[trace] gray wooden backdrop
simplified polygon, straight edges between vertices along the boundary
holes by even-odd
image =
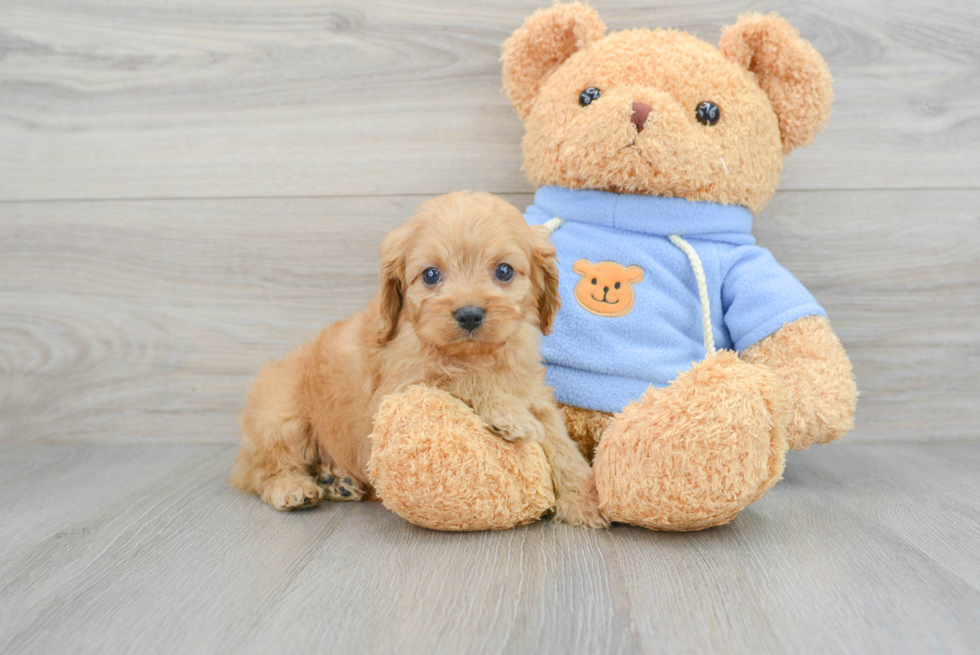
[[[376,286],[378,241],[427,196],[462,188],[499,192],[523,208],[534,191],[519,171],[521,126],[500,91],[499,48],[505,37],[546,0],[512,2],[417,0],[402,2],[312,2],[296,0],[4,0],[0,6],[0,442],[60,441],[233,443],[244,393],[259,364],[358,308]],[[974,2],[879,1],[781,2],[756,0],[595,2],[610,27],[675,26],[712,41],[740,12],[778,10],[824,53],[835,76],[838,99],[831,124],[812,146],[788,156],[780,192],[756,221],[756,235],[825,305],[855,365],[862,394],[853,442],[937,441],[976,438],[980,398],[980,5]]]

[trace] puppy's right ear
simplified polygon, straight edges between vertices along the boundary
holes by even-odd
[[[380,313],[382,322],[379,338],[382,343],[386,343],[394,336],[402,307],[405,289],[405,268],[410,235],[409,225],[405,225],[389,233],[384,239],[380,248],[381,265],[380,270]]]
[[[545,335],[549,334],[561,304],[559,289],[559,274],[556,250],[549,238],[543,231],[531,229],[530,256],[533,270],[531,278],[537,301],[537,310],[540,331]]]
[[[523,121],[528,117],[541,86],[549,75],[577,51],[602,38],[607,27],[594,9],[584,4],[556,4],[551,7],[539,10],[533,14],[505,41],[502,54],[504,91]]]

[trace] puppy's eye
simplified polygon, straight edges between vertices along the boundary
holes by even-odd
[[[600,91],[595,87],[589,86],[580,93],[579,100],[580,105],[584,107],[587,106],[600,97]]]
[[[514,275],[514,269],[510,265],[503,263],[497,265],[495,272],[495,278],[502,282],[510,281]]]
[[[621,287],[621,283],[620,282],[616,282],[614,286],[616,288],[614,289],[619,289]]]
[[[441,274],[439,270],[433,267],[431,267],[423,271],[422,275],[422,279],[425,284],[429,286],[435,286],[441,279]]]
[[[704,125],[711,126],[717,124],[720,119],[720,107],[711,101],[703,101],[696,106],[695,113],[698,122]]]

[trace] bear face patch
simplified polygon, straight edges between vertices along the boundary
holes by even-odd
[[[640,267],[635,265],[627,267],[612,261],[599,262],[594,264],[585,259],[580,259],[573,263],[573,271],[582,276],[574,289],[574,294],[577,301],[584,309],[598,316],[609,317],[625,316],[633,309],[635,297],[632,285],[643,280],[644,272]]]

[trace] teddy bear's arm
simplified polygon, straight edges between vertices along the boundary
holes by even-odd
[[[840,438],[852,429],[854,412],[858,393],[850,361],[826,318],[819,316],[807,316],[788,323],[771,335],[743,351],[740,356],[744,361],[767,366],[775,372],[786,388],[790,401],[790,422],[787,433],[787,439],[791,448],[798,450],[807,448],[815,443],[826,443]]]

